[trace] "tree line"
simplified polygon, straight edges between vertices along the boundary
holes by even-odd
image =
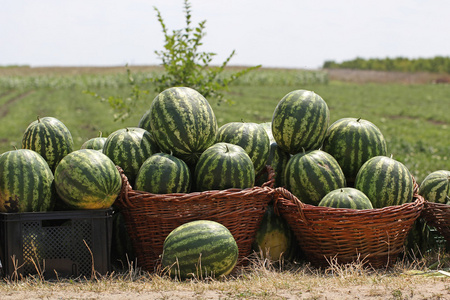
[[[388,58],[390,57],[382,58],[375,58],[365,59],[358,57],[352,60],[344,61],[340,63],[331,60],[327,61],[323,64],[323,69],[353,69],[366,70],[389,71],[414,72],[421,72],[421,71],[437,73],[445,73],[450,74],[450,57],[438,56],[431,58],[419,58],[411,59],[404,57]]]

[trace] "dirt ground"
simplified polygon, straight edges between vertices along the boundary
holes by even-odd
[[[241,299],[450,299],[450,278],[448,282],[440,281],[431,281],[418,286],[402,288],[395,288],[383,286],[376,286],[358,285],[346,287],[338,287],[328,288],[325,286],[319,289],[301,290],[278,290],[266,295],[263,290],[258,294],[249,294],[244,292],[234,291],[207,290],[203,291],[154,291],[150,290],[128,291],[118,290],[112,289],[107,292],[103,291],[78,290],[70,291],[65,290],[59,291],[42,289],[29,291],[14,291],[3,293],[0,298],[3,300],[24,299],[106,299],[110,300],[145,299]]]

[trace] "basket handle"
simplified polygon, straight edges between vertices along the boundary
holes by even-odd
[[[303,210],[305,206],[305,204],[301,202],[298,198],[289,191],[283,187],[279,187],[275,189],[277,195],[275,199],[275,203],[276,205],[280,197],[281,198],[282,197],[293,202],[296,206],[299,214],[302,220],[309,224],[309,223],[305,215]],[[277,215],[278,213],[277,205],[274,206]]]
[[[122,180],[122,184],[120,193],[118,199],[119,205],[124,207],[127,208],[133,208],[134,206],[129,199],[128,193],[131,188],[131,186],[126,175],[125,174],[123,170],[120,166],[116,166],[120,174]]]
[[[260,186],[263,187],[268,187],[272,188],[274,187],[275,179],[275,174],[274,170],[271,165],[266,165],[265,168],[265,170],[268,174],[268,180]]]

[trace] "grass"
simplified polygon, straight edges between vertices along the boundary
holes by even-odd
[[[130,299],[134,297],[148,297],[145,299],[174,299],[190,297],[198,299],[325,299],[444,299],[450,292],[450,283],[447,277],[436,272],[432,273],[422,270],[420,263],[412,265],[406,262],[399,262],[390,270],[376,270],[365,267],[359,262],[345,265],[338,265],[331,261],[329,267],[324,269],[316,269],[307,264],[296,264],[286,263],[281,266],[254,256],[247,267],[238,267],[228,278],[208,278],[201,280],[195,278],[180,282],[157,273],[148,273],[131,268],[124,273],[113,273],[103,276],[97,276],[92,279],[61,279],[54,281],[44,281],[41,276],[29,276],[22,280],[6,281],[0,284],[0,294],[5,295],[14,295],[18,298],[5,298],[10,299],[34,298],[75,298],[104,299]]]
[[[430,84],[374,83],[356,83],[336,80],[336,74],[331,81],[323,71],[315,71],[262,69],[251,73],[232,85],[226,96],[233,104],[223,103],[219,105],[211,98],[211,102],[220,126],[230,121],[266,122],[271,120],[272,114],[279,100],[290,91],[297,89],[313,90],[325,99],[330,109],[332,122],[344,117],[359,117],[371,121],[381,129],[387,141],[389,153],[408,167],[419,182],[430,172],[440,169],[450,169],[450,116],[447,108],[450,102],[449,86]],[[89,138],[96,137],[101,130],[104,136],[122,127],[137,126],[141,116],[149,107],[156,94],[151,92],[137,105],[130,118],[123,123],[114,121],[114,112],[107,104],[83,92],[89,90],[104,96],[119,96],[127,97],[129,93],[125,68],[36,68],[21,67],[0,69],[0,115],[2,122],[0,129],[0,153],[21,146],[21,137],[28,124],[35,120],[37,116],[53,116],[65,123],[73,135],[76,149]],[[141,68],[136,67],[134,73],[137,80],[142,80],[161,70],[155,67]]]

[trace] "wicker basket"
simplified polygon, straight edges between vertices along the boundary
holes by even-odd
[[[276,205],[277,210],[286,220],[292,229],[302,250],[307,258],[313,265],[323,267],[329,266],[330,262],[349,263],[358,260],[364,264],[369,264],[375,268],[391,266],[395,262],[398,255],[403,249],[404,242],[415,220],[420,216],[424,203],[424,199],[415,193],[414,202],[377,209],[359,210],[321,207],[305,204],[284,188],[277,188]]]
[[[138,265],[144,270],[152,272],[157,270],[165,239],[170,232],[177,227],[187,222],[197,220],[210,220],[218,222],[228,228],[236,240],[239,251],[238,265],[245,263],[245,258],[251,254],[252,246],[256,233],[269,202],[273,200],[276,191],[272,188],[274,181],[273,169],[267,165],[266,170],[270,174],[267,182],[261,186],[245,189],[235,189],[219,190],[181,194],[154,194],[141,191],[133,190],[122,170],[118,167],[122,177],[122,191],[115,204],[123,213],[126,227],[133,244]]]
[[[442,236],[446,241],[448,245],[450,242],[450,205],[425,201],[423,210],[421,216],[427,223],[430,226],[434,227]]]

